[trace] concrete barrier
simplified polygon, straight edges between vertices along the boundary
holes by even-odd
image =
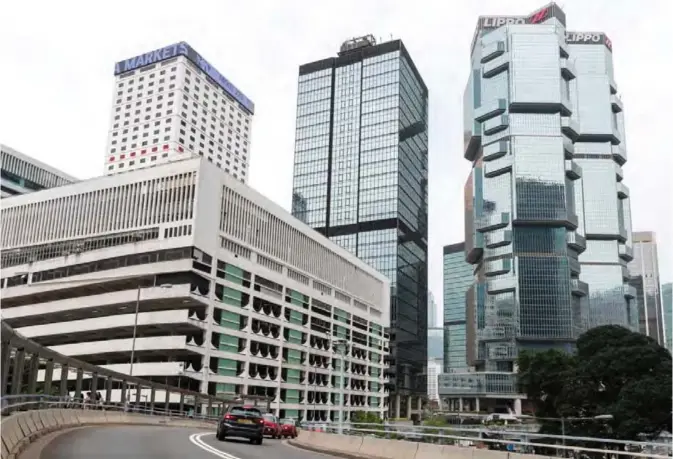
[[[214,428],[215,423],[191,419],[144,415],[136,413],[127,413],[107,411],[64,409],[47,409],[31,411],[19,412],[3,418],[0,425],[1,447],[1,459],[15,459],[28,445],[44,435],[59,430],[80,426],[111,424],[156,425],[176,427]]]
[[[392,440],[374,437],[351,436],[322,433],[313,431],[302,431],[297,439],[289,440],[291,445],[312,451],[324,453],[351,459],[552,459],[545,456],[515,453],[469,447],[462,447],[450,445],[441,445],[426,443],[419,443],[401,440]]]

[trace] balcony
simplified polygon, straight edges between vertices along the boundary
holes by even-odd
[[[482,78],[490,78],[504,71],[508,70],[510,62],[510,54],[505,52],[498,57],[482,65]]]
[[[617,182],[616,184],[617,190],[617,194],[620,199],[625,199],[629,197],[630,193],[629,188],[621,182]]]
[[[499,158],[505,155],[509,152],[509,141],[505,140],[501,140],[490,144],[483,147],[483,161],[491,161]]]
[[[623,170],[621,166],[617,164],[615,164],[616,179],[619,183],[620,182],[623,180],[624,176]]]
[[[577,296],[581,297],[588,296],[589,292],[589,288],[587,283],[582,281],[578,279],[571,279],[571,293],[573,296]]]
[[[629,246],[624,243],[620,243],[618,247],[619,253],[619,257],[627,262],[633,260],[633,251],[632,247]]]
[[[504,41],[498,41],[482,47],[482,54],[481,62],[482,64],[492,60],[504,54],[506,47]]]
[[[483,122],[489,119],[502,114],[507,110],[507,99],[497,99],[486,103],[480,107],[475,109],[474,116],[476,121]]]
[[[504,114],[497,117],[489,119],[483,123],[483,130],[485,135],[492,135],[505,129],[509,126],[509,117]]]
[[[492,178],[512,171],[513,161],[513,156],[509,155],[490,161],[483,163],[484,176],[488,178]]]
[[[561,74],[566,80],[570,80],[576,78],[576,70],[573,62],[566,58],[561,58],[560,60]]]
[[[495,213],[483,216],[479,218],[475,221],[477,227],[476,230],[480,232],[486,232],[505,227],[510,223],[510,212],[502,212],[500,213]]]
[[[612,111],[615,113],[618,113],[623,111],[623,104],[619,96],[615,94],[611,94],[610,100],[611,100]]]
[[[564,134],[574,141],[579,137],[579,124],[571,118],[567,116],[561,116],[561,129]]]
[[[626,162],[627,158],[626,150],[624,146],[620,144],[616,145],[612,145],[612,154],[613,158],[619,165],[623,165]]]
[[[512,240],[512,230],[499,230],[497,231],[490,232],[485,235],[486,245],[487,248],[491,249],[504,246],[511,244]]]
[[[636,288],[630,285],[624,284],[626,285],[622,285],[623,291],[623,296],[628,299],[635,299],[636,297],[636,292],[637,294]]]
[[[501,278],[495,279],[488,279],[486,283],[486,289],[489,294],[498,294],[513,291],[516,289],[517,283],[517,279],[514,275],[510,277]]]
[[[505,259],[489,260],[484,262],[484,275],[488,277],[505,274],[511,271],[512,267],[512,258],[507,258]]]
[[[563,143],[564,155],[566,159],[571,159],[574,154],[574,144],[572,140],[565,136],[563,136]]]
[[[566,231],[566,244],[578,252],[583,252],[586,248],[586,238],[580,234],[575,231]]]
[[[581,167],[572,160],[565,159],[565,168],[566,176],[572,180],[576,180],[580,178],[582,172]]]

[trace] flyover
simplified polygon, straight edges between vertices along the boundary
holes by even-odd
[[[474,438],[474,429],[421,427],[411,441],[389,425],[375,424],[351,424],[345,435],[320,432],[311,427],[301,430],[298,438],[290,441],[269,440],[258,446],[233,440],[222,442],[215,439],[216,422],[227,404],[240,401],[192,391],[134,377],[74,359],[45,348],[21,335],[2,321],[1,366],[2,418],[0,422],[2,459],[119,459],[124,458],[201,459],[216,457],[223,459],[304,459],[345,457],[363,459],[543,459],[581,452],[636,458],[669,459],[670,444],[664,445],[663,450],[653,449],[662,446],[643,442],[629,442],[630,446],[640,446],[642,452],[626,451],[620,440],[565,437],[562,444],[548,445],[545,455],[484,448],[488,442],[504,445],[514,443],[503,439]],[[566,446],[565,439],[599,443],[594,447]],[[82,397],[84,393],[102,392],[101,400],[93,402]],[[528,440],[516,442],[517,446],[541,446]],[[522,432],[531,437],[541,434]],[[59,374],[58,382],[52,377]]]

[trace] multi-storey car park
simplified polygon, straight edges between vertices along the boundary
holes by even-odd
[[[1,197],[4,198],[45,189],[69,184],[77,181],[77,179],[67,174],[37,160],[21,153],[7,146],[0,144],[0,164],[1,178],[0,182],[1,192]]]
[[[126,174],[108,176],[10,199],[2,210],[2,317],[20,333],[59,352],[124,373],[213,394],[266,397],[278,416],[312,420],[339,420],[341,376],[345,382],[346,412],[364,410],[382,414],[386,406],[384,362],[388,352],[388,338],[383,331],[389,324],[390,283],[385,276],[297,220],[269,200],[201,158],[192,158]],[[346,366],[342,375],[340,361],[345,354]]]
[[[105,174],[114,174],[148,167],[193,156],[201,156],[245,183],[248,179],[252,116],[254,112],[254,103],[249,99],[188,44],[181,42],[115,63],[115,82],[107,151],[105,157]]]

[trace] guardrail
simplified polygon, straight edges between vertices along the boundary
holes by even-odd
[[[56,396],[62,399],[72,395],[76,399],[83,400],[85,391],[95,395],[100,392],[102,396],[102,403],[109,405],[113,403],[112,397],[113,391],[119,391],[119,402],[122,406],[147,404],[153,410],[156,404],[176,405],[181,413],[186,407],[193,407],[194,413],[209,415],[222,412],[225,405],[233,401],[233,398],[224,398],[150,381],[105,369],[52,351],[20,335],[3,321],[1,325],[0,390],[1,397],[42,393],[48,396]],[[164,394],[164,401],[155,399],[157,392]],[[171,395],[179,394],[179,402],[173,403]],[[12,409],[3,407],[2,414],[8,414]],[[135,400],[131,400],[131,389],[135,390]],[[59,381],[54,381],[54,373],[57,372]],[[147,400],[143,401],[143,392],[147,393]],[[74,382],[70,377],[76,375]]]
[[[382,451],[392,451],[402,459],[429,459],[459,456],[467,456],[476,459],[490,454],[492,459],[507,459],[507,455],[532,455],[550,457],[594,457],[598,454],[613,458],[624,457],[662,459],[671,459],[671,443],[627,441],[602,438],[550,435],[520,431],[451,427],[417,426],[401,426],[393,424],[347,423],[343,425],[344,435],[337,435],[338,425],[322,423],[303,423],[299,426],[306,432],[291,443],[310,450],[381,458],[398,457],[381,454]],[[372,440],[388,441],[393,443],[378,443]],[[415,456],[409,451],[418,451],[420,455]],[[371,454],[367,451],[380,451],[376,454]],[[371,446],[372,442],[379,446]]]
[[[3,417],[0,425],[2,432],[1,455],[2,459],[15,459],[30,444],[41,437],[55,431],[77,427],[107,424],[112,425],[120,424],[127,425],[152,425],[170,427],[212,428],[218,417],[206,416],[189,416],[185,414],[161,410],[150,411],[141,407],[133,407],[132,411],[128,405],[114,404],[103,404],[93,405],[71,400],[62,400],[58,397],[37,396],[28,396],[8,397],[3,399],[3,404],[12,414]]]

